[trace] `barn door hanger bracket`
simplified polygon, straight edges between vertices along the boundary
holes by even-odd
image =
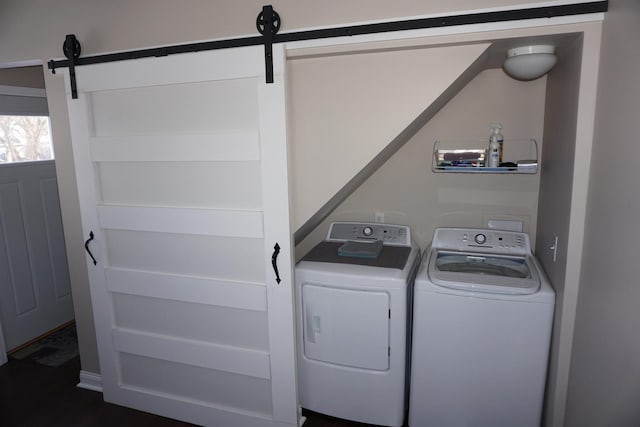
[[[271,5],[263,6],[263,8],[256,20],[256,24],[257,30],[263,35],[265,54],[265,65],[266,83],[274,83],[273,68],[273,54],[272,47],[275,34],[279,31],[281,24],[281,20],[279,14],[275,11]]]
[[[63,45],[63,52],[68,61],[68,64],[72,99],[77,99],[77,91],[75,67],[76,61],[80,56],[81,52],[81,46],[74,34],[70,34],[65,37]],[[55,73],[56,65],[56,61],[50,60],[48,65],[54,74]]]

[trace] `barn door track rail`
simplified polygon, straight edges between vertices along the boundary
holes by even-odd
[[[273,83],[273,66],[272,47],[274,43],[279,43],[360,35],[409,30],[522,20],[588,14],[608,11],[608,0],[587,2],[509,10],[475,13],[424,18],[312,30],[307,30],[278,34],[281,24],[280,15],[269,5],[263,7],[256,20],[256,27],[261,36],[256,36],[177,45],[81,57],[81,45],[74,34],[67,35],[63,44],[63,52],[67,60],[49,60],[48,67],[54,74],[57,68],[69,67],[72,98],[77,99],[76,78],[76,67],[84,65],[152,57],[160,57],[176,54],[248,46],[264,45],[266,83]]]

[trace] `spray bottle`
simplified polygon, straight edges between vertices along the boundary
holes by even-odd
[[[487,167],[498,167],[502,161],[503,149],[503,136],[500,132],[503,126],[499,123],[490,123],[491,133],[489,139],[490,143],[488,153],[488,160]]]

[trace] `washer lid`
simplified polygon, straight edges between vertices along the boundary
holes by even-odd
[[[540,286],[540,281],[535,267],[528,257],[518,257],[483,254],[470,252],[442,251],[433,250],[431,254],[428,273],[432,282],[438,286],[474,292],[501,294],[529,294],[537,292]]]

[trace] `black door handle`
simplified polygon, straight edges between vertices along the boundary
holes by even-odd
[[[276,278],[276,282],[278,285],[281,281],[278,270],[277,263],[277,258],[280,251],[280,247],[278,243],[276,243],[274,247],[274,251],[272,255],[272,266],[274,270]]]
[[[94,265],[97,265],[97,262],[95,258],[91,252],[88,245],[94,238],[95,237],[93,231],[90,231],[89,235],[89,239],[86,240],[84,246],[87,253],[88,253],[92,260]]]

